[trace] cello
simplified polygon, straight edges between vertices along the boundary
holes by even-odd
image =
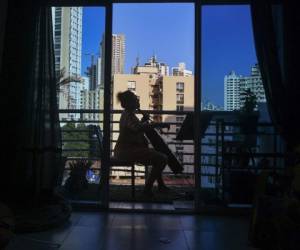
[[[145,134],[148,139],[156,151],[163,153],[167,156],[168,160],[168,165],[173,172],[175,174],[182,173],[183,169],[183,167],[174,154],[165,142],[161,135],[160,134],[157,129],[153,128],[145,131]],[[142,120],[149,123],[150,118],[149,115],[139,109],[139,111],[143,116]],[[163,124],[163,122],[161,128],[166,127],[170,125]]]

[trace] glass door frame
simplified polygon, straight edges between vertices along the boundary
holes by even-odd
[[[201,62],[202,58],[201,49],[202,44],[201,35],[202,30],[201,23],[202,6],[207,5],[250,5],[251,0],[160,0],[162,1],[156,0],[45,0],[45,5],[53,7],[83,6],[86,7],[105,7],[105,42],[104,79],[104,114],[103,137],[104,159],[103,164],[101,167],[102,181],[100,195],[100,206],[105,209],[109,209],[109,179],[110,157],[110,141],[111,133],[110,129],[111,117],[111,65],[112,43],[113,4],[121,3],[157,3],[190,3],[194,4],[194,16],[195,20],[194,27],[195,28],[194,35],[194,90],[194,128],[200,128],[201,96],[202,83],[201,80]],[[195,164],[194,168],[195,180],[195,189],[194,212],[199,212],[201,207],[200,201],[201,181],[201,144],[200,129],[194,131],[195,135],[194,142],[194,160]]]

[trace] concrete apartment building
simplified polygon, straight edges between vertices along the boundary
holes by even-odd
[[[164,74],[167,65],[158,63],[153,55],[149,61],[142,66],[137,65],[134,69],[134,74],[115,74],[113,77],[113,91],[112,110],[122,110],[120,104],[117,100],[117,93],[121,91],[130,90],[140,97],[140,105],[142,110],[157,110],[180,111],[192,111],[194,106],[194,80],[193,76],[170,76]],[[193,152],[193,145],[182,145],[179,141],[179,145],[171,144],[169,146],[182,162],[190,162],[192,165],[186,165],[184,169],[184,173],[193,173],[193,157],[190,155],[183,156],[182,152]],[[152,115],[152,119],[155,121],[164,122],[176,122],[181,123],[178,125],[172,125],[169,132],[174,132],[178,131],[184,118],[184,115]],[[173,142],[176,135],[163,135],[164,140],[168,143]],[[120,121],[120,114],[114,114],[112,119],[115,121]],[[112,127],[114,131],[119,130],[119,124],[113,123]],[[118,172],[116,171],[111,174],[116,177],[124,174],[124,172]],[[119,133],[112,133],[113,140],[117,139]]]
[[[262,81],[261,75],[258,64],[255,64],[255,65],[251,67],[251,72],[250,76],[243,77],[241,80],[241,91],[243,91],[247,89],[249,89],[256,95],[258,104],[259,103],[266,103],[266,98],[264,88]],[[243,100],[241,100],[241,107],[243,104]]]
[[[63,69],[65,70],[65,77],[72,76],[80,77],[81,71],[81,61],[82,39],[82,7],[53,7],[52,10],[54,39],[55,61],[55,68],[57,72]],[[76,82],[72,82],[60,88],[59,101],[59,109],[80,109],[80,99],[81,83]],[[61,118],[79,118],[74,114],[61,115]]]
[[[95,61],[95,57],[92,53],[91,58],[91,62],[90,66],[88,66],[85,73],[89,78],[89,90],[95,90],[97,87],[98,83],[97,79],[98,75],[98,58],[97,61]]]
[[[124,74],[125,56],[125,50],[126,46],[125,41],[125,35],[123,34],[112,34],[112,76],[115,74]],[[104,66],[103,68],[105,57],[105,39],[103,34],[102,40],[100,44],[101,56],[101,84],[102,86],[104,83]]]
[[[97,109],[103,109],[104,102],[103,101],[104,93],[104,89],[99,86],[94,90],[88,90],[86,89],[81,91],[81,95],[80,100],[81,100],[80,107],[82,109],[92,109],[90,110]],[[103,121],[103,113],[85,113],[81,115],[82,120],[97,121]]]
[[[229,74],[224,77],[224,109],[228,111],[236,110],[240,108],[240,81],[242,77],[241,75],[238,75],[234,72],[236,71],[231,71]]]
[[[123,34],[113,34],[112,37],[112,74],[122,74],[124,73],[125,57],[125,35]]]
[[[94,90],[91,90],[91,78],[87,76],[84,77],[82,77],[83,81],[83,89],[81,90],[80,99],[80,109],[103,109],[104,101],[103,103],[104,89],[98,84]],[[80,118],[84,120],[95,121],[99,121],[99,120],[103,121],[103,113],[99,114],[93,113],[83,113]]]
[[[224,77],[224,107],[226,111],[239,110],[243,105],[243,101],[241,98],[241,93],[247,89],[249,89],[256,95],[258,103],[266,103],[266,98],[264,89],[258,64],[251,67],[251,71],[250,76],[244,76],[238,75],[233,71]]]

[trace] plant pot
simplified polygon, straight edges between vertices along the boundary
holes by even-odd
[[[74,193],[80,193],[80,192],[88,187],[88,182],[86,178],[86,172],[84,173],[79,174],[77,173],[71,173],[68,179],[66,180],[65,187],[69,192]]]
[[[90,169],[91,165],[91,163],[87,161],[79,160],[76,161],[71,163],[70,164],[70,169],[71,169],[69,178],[66,180],[65,187],[69,192],[74,193],[79,193],[83,190],[88,188],[88,181],[86,177],[88,169]]]

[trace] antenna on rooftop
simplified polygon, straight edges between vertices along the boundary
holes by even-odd
[[[152,62],[153,63],[157,62],[156,61],[156,58],[155,51],[153,49]]]
[[[139,54],[138,52],[136,59],[136,66],[139,66]]]

